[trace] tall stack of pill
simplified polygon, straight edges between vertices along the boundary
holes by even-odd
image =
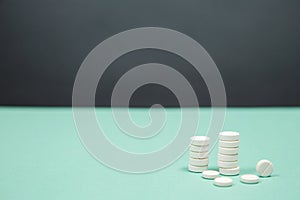
[[[238,155],[239,145],[240,135],[238,132],[226,131],[227,132],[223,132],[219,133],[219,141],[218,156],[218,160],[219,172],[224,175],[235,175],[239,174],[240,170],[239,166],[238,165]]]
[[[210,138],[206,136],[192,136],[190,140],[189,162],[189,166],[188,167],[189,171],[196,172],[202,172],[206,170],[207,170],[209,161],[208,157],[209,155],[209,148]]]

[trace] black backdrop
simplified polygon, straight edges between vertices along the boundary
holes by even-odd
[[[131,0],[29,0],[25,1],[15,0],[0,0],[0,105],[55,105],[60,106],[71,105],[72,88],[76,73],[81,63],[88,53],[99,43],[112,35],[131,28],[150,26],[170,28],[185,33],[202,44],[214,60],[220,70],[226,88],[228,104],[232,106],[289,106],[300,105],[300,0],[292,0],[170,0],[166,1],[158,0]],[[207,89],[202,79],[195,74],[193,68],[185,61],[170,53],[153,50],[143,50],[124,55],[115,61],[106,72],[100,83],[106,86],[97,92],[96,105],[109,106],[112,88],[120,76],[132,67],[142,63],[153,62],[163,63],[175,68],[187,77],[197,93],[201,105],[210,105]],[[156,85],[146,85],[135,92],[130,101],[132,106],[147,106],[157,102],[169,106],[177,106],[177,101],[173,94],[164,87]]]

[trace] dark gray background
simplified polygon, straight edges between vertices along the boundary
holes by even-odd
[[[300,105],[300,0],[171,0],[165,1],[153,0],[149,1],[141,0],[126,1],[122,0],[28,0],[24,1],[16,0],[0,0],[0,105],[57,105],[62,106],[71,105],[72,88],[76,73],[82,61],[95,46],[112,35],[131,28],[150,26],[170,28],[184,33],[195,39],[207,50],[218,66],[225,84],[229,106],[291,106]],[[149,62],[156,62],[170,65],[184,74],[191,83],[196,91],[201,105],[209,105],[210,101],[205,84],[188,62],[170,53],[154,50],[144,50],[126,54],[115,61],[106,72],[104,77],[101,81],[97,92],[96,105],[110,106],[110,96],[114,85],[120,76],[134,66]],[[154,103],[159,103],[170,106],[177,106],[177,101],[174,95],[166,88],[156,85],[146,85],[136,91],[131,100],[131,106],[148,106]]]

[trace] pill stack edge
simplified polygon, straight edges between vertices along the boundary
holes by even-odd
[[[240,169],[238,163],[238,153],[239,147],[240,135],[238,132],[230,131],[219,132],[219,137],[218,158],[218,163],[220,174],[225,175],[237,175],[240,173]]]
[[[208,169],[209,159],[209,148],[210,138],[206,136],[194,136],[190,138],[189,160],[189,163],[188,167],[189,171],[199,173],[204,171]]]

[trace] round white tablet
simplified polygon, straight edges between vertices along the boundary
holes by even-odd
[[[219,153],[221,154],[230,155],[234,154],[238,154],[239,148],[238,147],[232,148],[219,147],[218,150]]]
[[[205,152],[209,151],[209,145],[204,146],[200,146],[190,145],[190,151],[197,152]]]
[[[238,167],[234,167],[236,168],[219,168],[220,174],[225,175],[233,176],[234,175],[238,175],[240,171],[240,168]]]
[[[231,178],[225,177],[218,177],[214,179],[214,184],[217,186],[224,187],[231,186],[233,182]]]
[[[201,159],[190,158],[189,160],[189,164],[196,166],[204,166],[208,165],[209,161],[207,158]]]
[[[253,183],[258,183],[259,181],[259,177],[255,175],[251,174],[244,174],[246,175],[242,175],[240,178],[240,181],[244,183],[255,184]]]
[[[219,146],[222,147],[228,147],[226,148],[230,147],[229,148],[235,147],[239,147],[239,140],[233,141],[229,141],[219,140]]]
[[[212,170],[207,170],[202,172],[202,177],[208,179],[214,179],[220,176],[219,175],[220,173],[218,171]]]
[[[268,160],[261,160],[257,163],[256,168],[256,170],[259,176],[266,177],[271,175],[273,171],[273,164]]]
[[[238,167],[238,161],[227,162],[218,160],[218,166],[221,168],[233,168]]]
[[[197,166],[189,165],[188,168],[189,171],[199,173],[204,171],[207,170],[208,166]]]
[[[210,138],[206,136],[194,136],[190,138],[190,144],[198,146],[205,146],[209,144],[210,140]]]
[[[208,158],[209,154],[208,152],[196,152],[190,151],[189,154],[191,158]]]
[[[238,159],[238,154],[229,155],[221,154],[219,152],[218,156],[218,160],[223,161],[229,162],[230,161],[237,161]]]
[[[220,132],[219,135],[219,139],[222,140],[230,141],[235,140],[239,140],[240,136],[239,138],[240,134],[238,132],[228,131],[223,131],[225,132]]]

